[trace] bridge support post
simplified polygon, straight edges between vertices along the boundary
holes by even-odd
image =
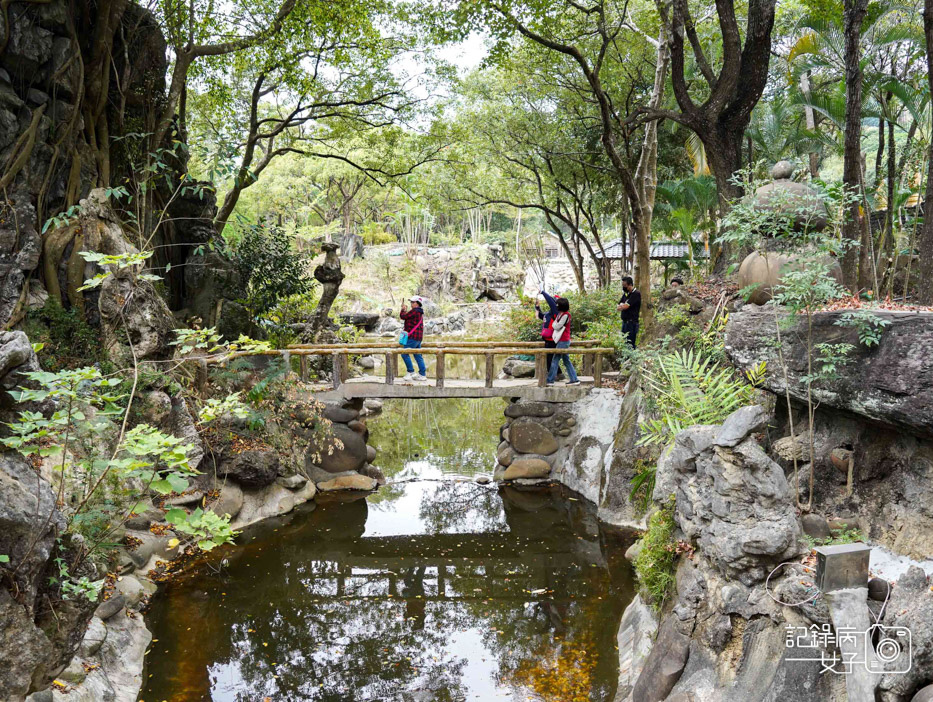
[[[339,355],[340,359],[340,365],[339,363],[340,373],[340,382],[344,383],[348,380],[349,376],[349,353],[344,352]]]
[[[306,383],[309,379],[308,357],[307,354],[301,354],[299,357],[299,372],[301,381]]]
[[[338,389],[343,381],[343,371],[342,366],[344,355],[339,353],[332,353],[332,385],[334,389]]]
[[[587,376],[594,375],[594,357],[599,354],[582,354],[581,361],[582,375]]]
[[[491,353],[485,353],[485,387],[489,388],[493,388],[494,372],[494,362],[495,356]]]
[[[445,354],[443,350],[439,350],[436,355],[436,387],[443,388],[445,381]]]
[[[291,373],[291,365],[290,361],[291,355],[290,351],[286,349],[282,351],[281,357],[286,370],[286,376]]]
[[[548,363],[549,355],[546,353],[537,353],[535,356],[535,379],[536,377],[538,387],[545,387],[546,385]]]
[[[594,387],[598,388],[602,387],[603,358],[603,354],[597,352],[593,360],[593,369]]]
[[[386,385],[393,385],[396,377],[396,355],[391,353],[385,353],[385,381]]]

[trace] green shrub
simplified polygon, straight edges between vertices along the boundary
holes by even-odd
[[[635,474],[630,482],[631,488],[629,496],[630,501],[643,513],[647,510],[650,504],[656,481],[656,473],[657,467],[655,463],[647,463],[641,459],[635,460]]]
[[[642,547],[635,561],[635,568],[641,592],[648,602],[659,610],[675,580],[677,552],[673,536],[675,527],[672,506],[667,506],[657,511],[649,518],[648,527],[641,541]]]
[[[543,339],[540,335],[542,324],[538,318],[531,299],[524,299],[522,303],[509,309],[505,327],[505,338],[520,341],[539,341]]]
[[[806,534],[803,535],[803,539],[811,550],[818,546],[838,545],[855,543],[864,541],[865,536],[857,529],[848,529],[850,530],[839,531],[827,538],[814,538]]]
[[[24,330],[32,342],[44,344],[40,356],[43,367],[55,372],[67,368],[95,363],[106,359],[106,354],[100,343],[99,334],[83,318],[76,308],[65,310],[57,302],[50,299],[41,309],[29,311],[24,322]]]
[[[573,321],[573,333],[576,338],[595,338],[591,332],[598,328],[603,334],[607,328],[614,326],[617,331],[615,335],[619,336],[621,325],[619,314],[616,308],[621,294],[620,289],[614,285],[607,288],[586,291],[585,293],[575,292],[568,293],[566,296],[570,303],[570,310]]]
[[[596,340],[602,345],[618,348],[622,346],[619,317],[616,308],[620,293],[615,287],[593,291],[568,293],[566,296],[570,303],[570,310],[572,317],[572,338]],[[507,338],[523,341],[533,341],[540,340],[541,323],[536,316],[533,299],[525,299],[520,306],[511,308],[506,324]],[[546,310],[546,305],[542,298],[538,297],[539,304]]]
[[[247,282],[247,298],[243,302],[255,317],[262,316],[272,310],[283,297],[308,294],[316,283],[307,271],[311,258],[310,252],[296,251],[293,246],[292,237],[281,227],[260,222],[256,224],[240,223],[241,233],[232,252],[232,259],[243,280]]]
[[[361,228],[359,233],[363,241],[367,245],[376,245],[397,243],[398,240],[396,236],[388,232],[377,222],[369,222]]]
[[[749,403],[754,399],[755,388],[763,379],[765,371],[764,361],[742,378],[730,367],[716,363],[712,357],[692,349],[662,355],[645,367],[643,387],[646,399],[656,417],[642,424],[643,432],[638,444],[666,444],[678,433],[689,426],[718,424],[740,407]]]
[[[278,325],[285,325],[308,322],[316,309],[319,299],[319,290],[315,288],[306,292],[287,296],[279,300],[267,315],[268,319]]]

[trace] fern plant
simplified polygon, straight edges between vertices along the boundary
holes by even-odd
[[[713,358],[691,348],[660,356],[652,366],[645,369],[644,386],[647,394],[652,396],[658,417],[650,420],[643,425],[643,433],[638,445],[666,444],[676,434],[689,426],[721,423],[730,413],[753,400],[756,385],[760,384],[764,376],[765,366],[763,362],[742,377],[735,374],[733,369],[717,364]]]

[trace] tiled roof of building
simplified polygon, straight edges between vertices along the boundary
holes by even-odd
[[[682,242],[661,241],[651,243],[649,257],[653,260],[680,259],[688,257],[687,244]],[[604,244],[605,258],[612,260],[620,260],[628,256],[628,244],[620,239],[616,239]],[[695,258],[708,258],[708,252],[702,249],[695,252]],[[596,251],[596,258],[603,258],[602,252]]]

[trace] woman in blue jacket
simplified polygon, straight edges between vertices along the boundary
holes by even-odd
[[[552,321],[556,316],[558,311],[556,298],[541,290],[539,294],[543,296],[548,306],[548,312],[543,312],[538,302],[535,302],[535,308],[539,319],[543,321],[542,330],[542,336],[545,329],[551,326]],[[556,341],[548,337],[544,337],[544,344],[545,348],[556,348]],[[548,358],[547,369],[549,373],[550,365],[555,359],[555,355],[550,355]]]

